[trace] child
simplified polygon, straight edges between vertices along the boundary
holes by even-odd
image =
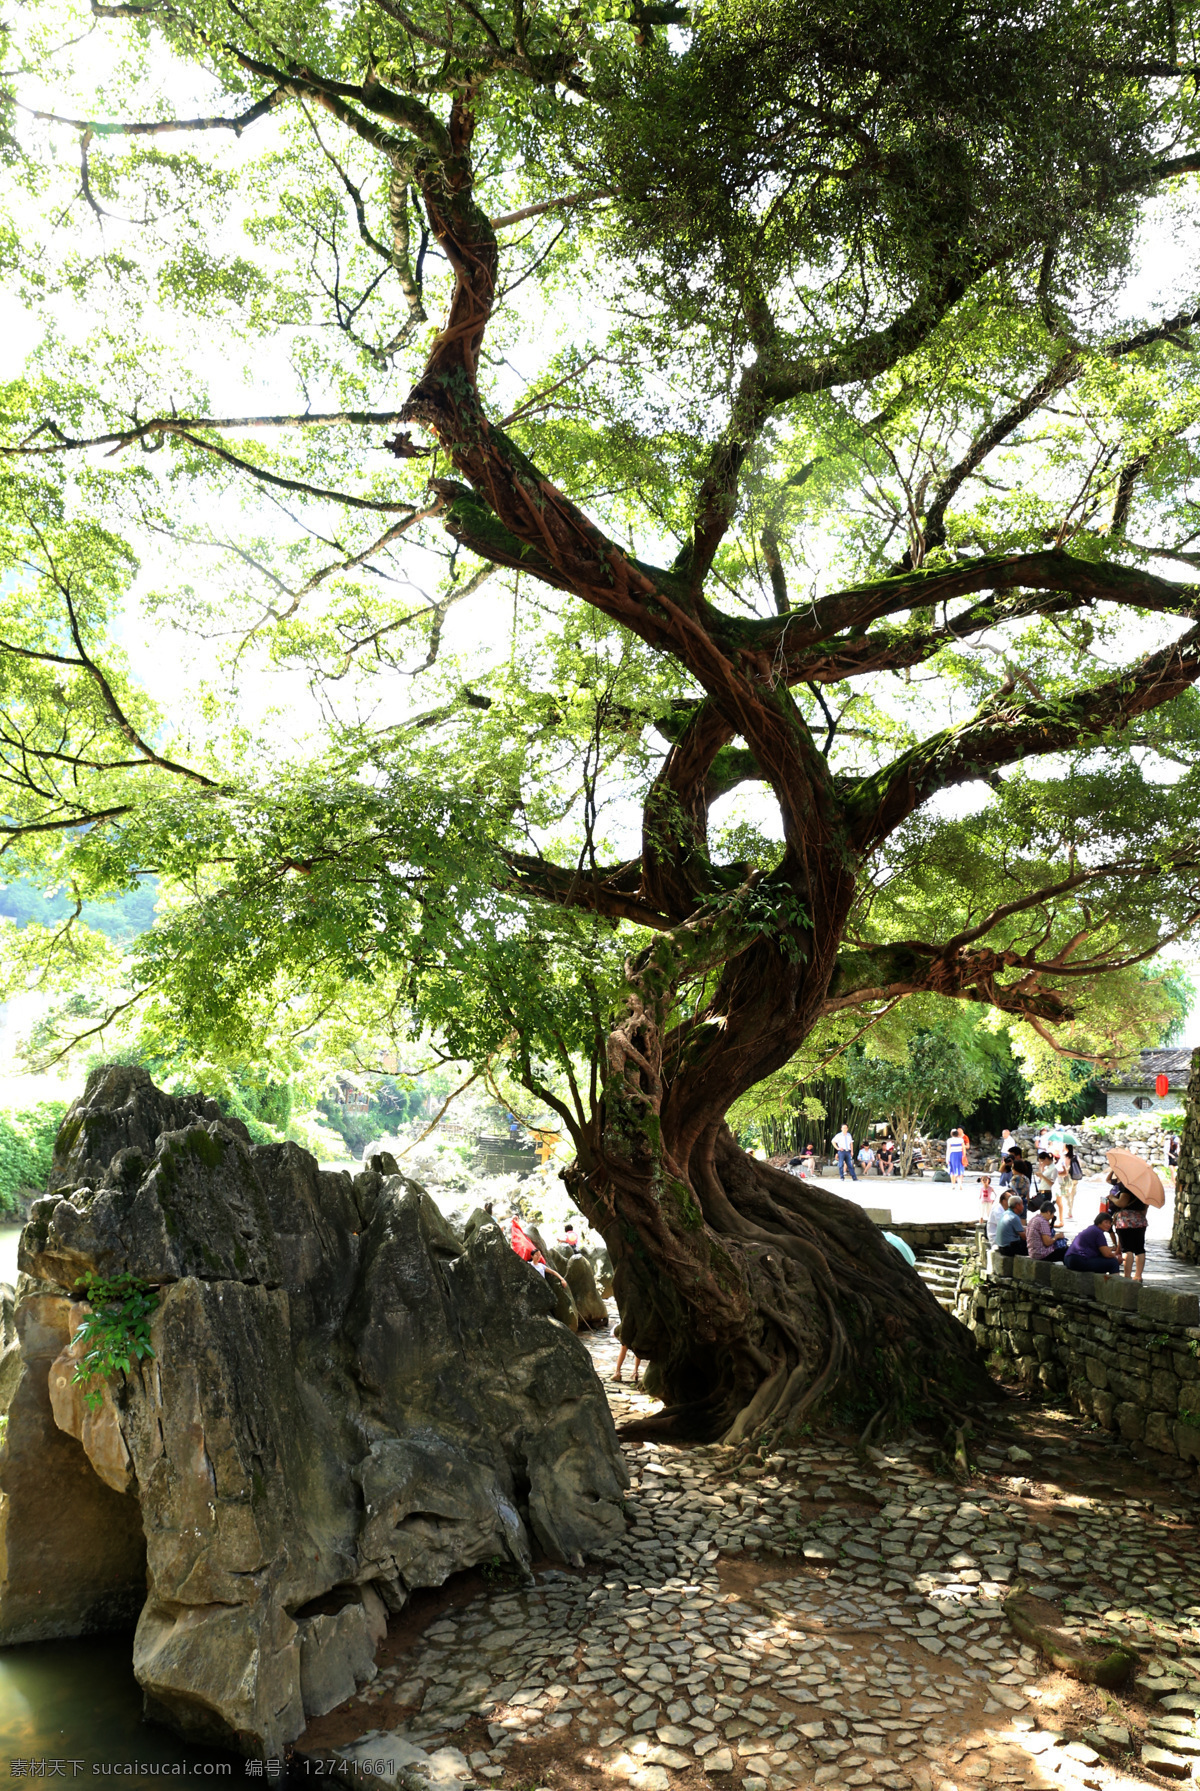
[[[993,1187],[990,1172],[985,1172],[982,1177],[979,1192],[979,1198],[981,1210],[981,1222],[986,1226],[991,1213],[995,1197],[995,1191]]]

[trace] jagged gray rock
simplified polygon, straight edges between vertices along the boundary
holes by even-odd
[[[0,1282],[0,1413],[6,1413],[11,1401],[20,1367],[20,1347],[16,1324],[16,1304],[14,1290],[10,1284]]]
[[[81,1633],[140,1606],[133,1657],[149,1713],[191,1737],[270,1756],[370,1676],[385,1609],[399,1610],[412,1590],[499,1555],[527,1567],[535,1547],[573,1563],[605,1554],[623,1533],[622,1494],[627,1481],[606,1402],[585,1350],[554,1317],[555,1295],[491,1224],[478,1225],[464,1248],[424,1191],[399,1175],[326,1173],[296,1145],[255,1146],[199,1096],[166,1096],[138,1069],[113,1066],[94,1074],[59,1135],[50,1194],[36,1202],[22,1240],[17,1322],[24,1343],[0,1474],[0,1642]],[[161,1289],[151,1331],[155,1353],[89,1412],[74,1384],[80,1277],[90,1270],[109,1277],[126,1271]],[[38,1568],[62,1555],[54,1574],[37,1573],[21,1553],[43,1526],[54,1532]],[[85,1517],[78,1546],[70,1537],[77,1510]],[[114,1545],[96,1548],[105,1524]]]
[[[584,1255],[575,1255],[569,1259],[566,1269],[566,1277],[578,1314],[580,1324],[589,1328],[607,1327],[609,1320],[608,1310],[598,1290],[590,1261]]]

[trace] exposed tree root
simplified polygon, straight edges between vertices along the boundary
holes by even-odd
[[[1138,1663],[1138,1657],[1129,1649],[1116,1645],[1102,1655],[1084,1652],[1077,1638],[1057,1621],[1058,1612],[1045,1601],[1032,1597],[1023,1585],[1018,1585],[1004,1602],[1005,1615],[1012,1628],[1022,1639],[1039,1649],[1055,1667],[1082,1683],[1112,1689],[1124,1683]]]

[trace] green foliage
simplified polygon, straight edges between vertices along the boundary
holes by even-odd
[[[850,1055],[846,1068],[847,1083],[855,1098],[877,1118],[887,1119],[899,1143],[902,1171],[909,1167],[913,1145],[934,1107],[960,1105],[960,1111],[969,1111],[986,1087],[985,1072],[954,1039],[942,1033],[922,1032],[914,1036],[900,1059],[862,1053]]]
[[[157,1305],[158,1290],[127,1272],[112,1278],[103,1278],[90,1271],[77,1285],[92,1308],[75,1334],[75,1342],[85,1345],[73,1377],[73,1384],[82,1386],[84,1402],[95,1412],[103,1402],[103,1388],[97,1384],[109,1381],[116,1373],[129,1374],[134,1363],[155,1355],[150,1342],[150,1322]]]
[[[23,1198],[44,1190],[51,1163],[55,1138],[67,1105],[65,1101],[50,1100],[38,1103],[30,1108],[0,1112],[0,1217],[19,1215]]]
[[[1179,1010],[1168,978],[1144,966],[1194,923],[1200,713],[1194,694],[1046,745],[1079,693],[1177,637],[1193,596],[1146,605],[1127,581],[1144,566],[1194,562],[1197,384],[1184,317],[1195,303],[1191,267],[1150,300],[1136,284],[1139,231],[1189,222],[1189,170],[1159,165],[1197,142],[1194,5],[984,1],[971,12],[881,0],[745,0],[645,11],[596,0],[566,10],[421,0],[408,7],[263,4],[244,16],[205,0],[92,15],[81,0],[46,0],[13,23],[3,178],[20,231],[0,236],[0,273],[17,308],[46,322],[0,404],[8,471],[0,501],[0,740],[10,883],[0,944],[5,987],[52,993],[36,1053],[127,1053],[167,1080],[201,1081],[261,1139],[293,1131],[338,1062],[377,1062],[403,1044],[507,1078],[578,1121],[642,953],[656,940],[666,1012],[698,1054],[726,1025],[726,964],[807,965],[848,827],[931,766],[911,815],[853,852],[856,895],[803,1051],[733,1108],[744,1131],[835,1125],[848,1092],[835,1062],[874,1021],[880,1063],[940,1028],[969,1076],[953,1092],[1069,1111],[1087,1089],[1056,1046],[1113,1062],[1160,1038]],[[498,302],[475,361],[490,438],[542,503],[578,505],[666,600],[680,596],[702,513],[730,523],[687,606],[713,623],[716,660],[771,691],[806,769],[781,782],[736,734],[711,759],[709,833],[692,837],[655,780],[709,686],[508,533],[479,482],[429,502],[429,457],[381,454],[461,278],[443,244],[421,249],[453,97],[472,92],[474,197],[502,243]],[[813,638],[822,667],[779,678],[786,639],[837,583],[876,591],[871,616]],[[199,85],[222,120],[265,108],[223,151],[224,131],[124,135],[121,119],[169,121]],[[132,592],[182,670],[146,689],[124,646]],[[961,994],[994,1028],[893,992],[985,953]],[[645,844],[682,866],[689,899],[663,919],[635,860]],[[1008,593],[1003,568],[1048,544],[1061,555],[1064,591]],[[1002,768],[950,762],[969,728],[1016,741]],[[995,576],[947,599],[922,581],[977,562]],[[351,100],[365,70],[390,109],[359,129]],[[588,906],[597,866],[611,873],[612,911]],[[707,481],[723,465],[737,474],[714,505]],[[307,81],[334,83],[332,107],[304,94]],[[776,812],[742,795],[769,785]]]

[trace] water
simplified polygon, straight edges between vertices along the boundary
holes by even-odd
[[[279,1778],[247,1778],[244,1761],[227,1754],[187,1745],[165,1729],[141,1721],[141,1695],[131,1668],[131,1636],[123,1635],[0,1649],[0,1775],[8,1782],[31,1773],[17,1774],[16,1762],[31,1763],[34,1776],[151,1787],[171,1777],[202,1777],[230,1787],[280,1785]]]

